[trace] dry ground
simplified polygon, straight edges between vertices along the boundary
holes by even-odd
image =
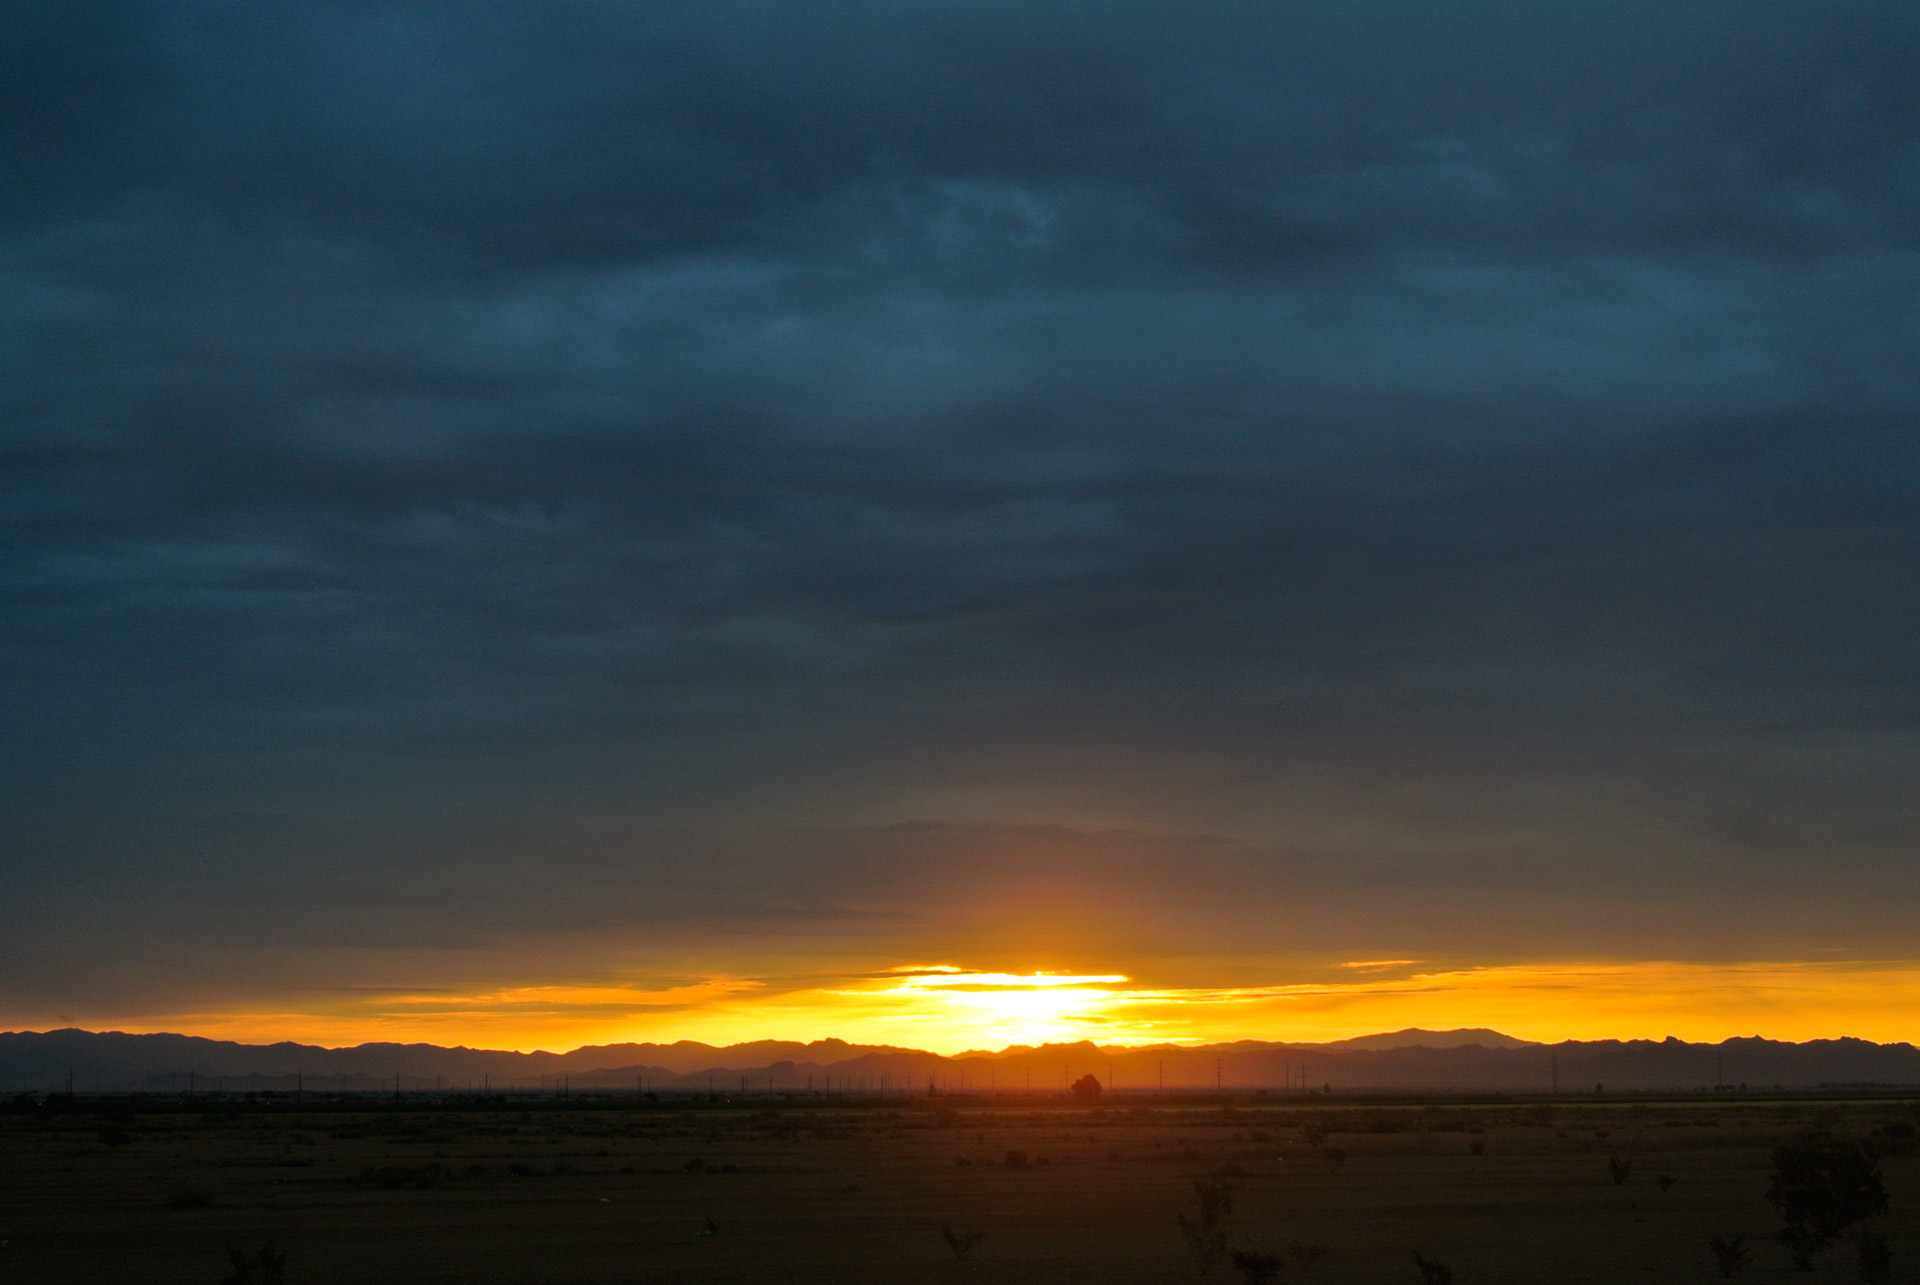
[[[1176,1282],[1200,1279],[1175,1222],[1175,1209],[1195,1210],[1193,1177],[1237,1173],[1232,1243],[1284,1254],[1289,1241],[1325,1243],[1325,1257],[1285,1281],[1419,1283],[1413,1249],[1452,1265],[1457,1283],[1716,1281],[1709,1235],[1746,1233],[1754,1259],[1741,1281],[1857,1280],[1850,1246],[1830,1250],[1812,1276],[1789,1273],[1765,1193],[1772,1144],[1811,1130],[1881,1141],[1892,1212],[1876,1224],[1894,1243],[1895,1281],[1920,1280],[1920,1162],[1910,1142],[1920,1109],[1908,1100],[1688,1100],[1413,1104],[986,1104],[949,1099],[863,1107],[805,1104],[535,1104],[531,1109],[295,1108],[285,1103],[118,1115],[111,1104],[45,1105],[0,1116],[0,1283],[183,1282],[216,1285],[230,1275],[225,1248],[274,1241],[286,1250],[288,1285],[349,1282],[464,1285],[752,1281]],[[942,1224],[986,1233],[963,1262],[943,1242]],[[1631,1175],[1616,1186],[1607,1162],[1632,1157]],[[1236,1283],[1240,1273],[1221,1264],[1208,1279]]]

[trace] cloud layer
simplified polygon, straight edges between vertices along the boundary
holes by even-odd
[[[1495,960],[1562,954],[1732,958],[1899,953],[1913,884],[1920,371],[1920,19],[1894,4],[550,4],[143,5],[99,0],[0,19],[0,519],[0,832],[17,895],[0,910],[0,1004],[21,1024],[207,990],[199,962],[250,963],[257,984],[532,985],[646,971],[712,975],[954,958],[973,968],[1123,969],[1163,985],[1285,984],[1288,953]]]

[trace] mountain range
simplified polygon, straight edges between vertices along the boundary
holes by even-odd
[[[382,1042],[334,1049],[288,1042],[251,1045],[176,1034],[64,1031],[0,1033],[0,1090],[93,1092],[278,1091],[300,1086],[312,1091],[441,1090],[798,1091],[1060,1091],[1086,1073],[1121,1092],[1180,1090],[1486,1091],[1522,1093],[1714,1089],[1719,1086],[1804,1088],[1825,1085],[1920,1085],[1920,1048],[1846,1038],[1795,1043],[1751,1037],[1711,1044],[1666,1040],[1528,1042],[1483,1029],[1438,1032],[1412,1029],[1320,1044],[1246,1040],[1205,1045],[1103,1046],[1084,1041],[947,1054],[826,1039],[806,1043],[765,1040],[720,1047],[692,1041],[596,1045],[556,1054]]]

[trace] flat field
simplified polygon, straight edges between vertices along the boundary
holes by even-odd
[[[1920,1280],[1920,1106],[1893,1098],[1697,1098],[1395,1102],[1289,1100],[1061,1102],[943,1098],[852,1105],[816,1099],[487,1103],[230,1101],[214,1104],[44,1103],[0,1113],[0,1283],[140,1282],[215,1285],[233,1276],[228,1247],[252,1253],[269,1240],[284,1252],[287,1285],[347,1282],[466,1285],[682,1282],[1179,1282],[1203,1275],[1175,1216],[1201,1217],[1194,1179],[1225,1185],[1233,1206],[1218,1227],[1229,1246],[1282,1260],[1275,1280],[1422,1284],[1413,1251],[1450,1266],[1457,1284],[1718,1281],[1710,1236],[1744,1235],[1751,1260],[1737,1280],[1822,1282],[1860,1280],[1855,1246],[1843,1240],[1802,1275],[1773,1240],[1780,1218],[1765,1199],[1775,1144],[1813,1134],[1866,1141],[1879,1156],[1891,1211],[1865,1225],[1891,1242],[1894,1281]],[[1243,1273],[1223,1260],[1205,1278],[1236,1283]]]

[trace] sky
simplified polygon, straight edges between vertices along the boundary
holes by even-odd
[[[0,9],[0,1027],[151,1030],[342,1043],[403,1037],[520,1048],[618,1040],[848,1037],[948,1050],[1038,1039],[1329,1039],[1408,1026],[1493,1026],[1522,1037],[1920,1037],[1920,654],[1920,10],[1888,0],[1216,0],[304,4],[82,1]]]

